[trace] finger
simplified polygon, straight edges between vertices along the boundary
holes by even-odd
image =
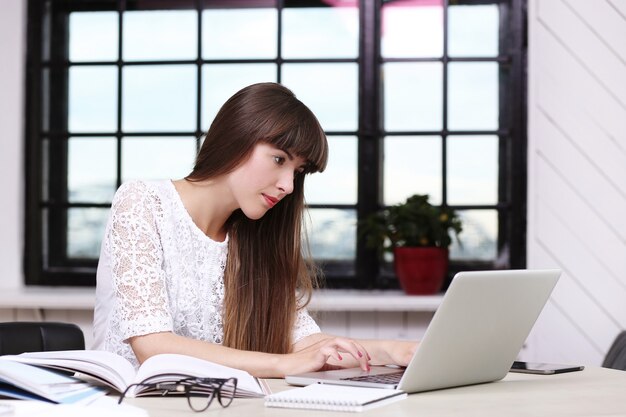
[[[356,341],[352,341],[353,345],[354,344],[358,351],[359,356],[361,357],[361,356],[367,359],[368,361],[372,359],[371,358],[365,347]]]
[[[365,348],[359,343],[355,341],[353,341],[353,342],[362,358],[365,362],[367,367],[364,369],[368,371],[372,369],[371,368],[369,361],[371,361],[371,357]]]
[[[353,356],[357,361],[360,368],[368,372],[371,369],[367,358],[367,353],[364,348],[352,340],[340,338],[337,338],[329,343],[338,348],[338,350],[346,352]]]
[[[328,361],[330,357],[338,361],[342,361],[344,359],[343,358],[339,351],[335,347],[331,346],[325,346],[320,349],[321,353],[325,355],[327,361]]]

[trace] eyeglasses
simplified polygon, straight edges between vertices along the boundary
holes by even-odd
[[[188,403],[190,408],[197,412],[205,411],[210,405],[215,397],[223,408],[228,407],[232,402],[236,393],[237,382],[237,378],[220,379],[214,378],[186,378],[176,382],[154,383],[149,383],[145,380],[139,383],[129,385],[122,394],[118,401],[120,405],[132,387],[144,387],[148,391],[161,391],[162,396],[170,394],[184,394],[187,398]]]

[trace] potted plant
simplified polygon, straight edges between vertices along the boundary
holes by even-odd
[[[434,206],[430,204],[428,195],[413,195],[404,202],[373,214],[362,222],[362,234],[366,239],[366,243],[369,247],[376,248],[381,252],[386,251],[392,252],[394,256],[394,270],[404,291],[408,294],[434,294],[440,290],[447,272],[449,256],[448,248],[452,241],[449,231],[452,231],[458,242],[458,235],[462,230],[461,220],[455,211],[447,207]]]

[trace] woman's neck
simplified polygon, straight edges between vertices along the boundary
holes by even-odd
[[[209,237],[216,241],[223,241],[226,237],[226,232],[225,224],[232,213],[237,207],[228,189],[223,182],[218,180],[192,181],[181,179],[172,182],[180,197],[185,208],[196,225],[201,230]]]

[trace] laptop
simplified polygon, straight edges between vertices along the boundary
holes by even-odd
[[[293,385],[308,385],[314,383],[397,389],[410,393],[497,381],[507,374],[558,280],[562,271],[556,270],[463,271],[455,275],[446,293],[414,355],[406,368],[382,366],[373,366],[369,373],[358,368],[313,372],[286,376],[286,382]]]

